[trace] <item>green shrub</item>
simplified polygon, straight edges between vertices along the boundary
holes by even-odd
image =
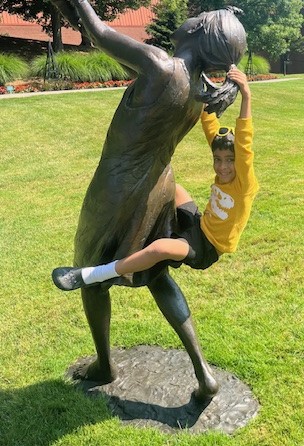
[[[262,56],[254,55],[252,57],[252,74],[255,75],[265,74],[269,74],[270,69],[270,65],[268,61],[264,58]],[[248,62],[248,54],[246,54],[241,60],[238,65],[238,67],[241,71],[246,72],[246,70]],[[226,72],[224,71],[215,71],[217,72],[213,72],[209,73],[209,76],[215,78],[222,78],[226,76]]]
[[[83,62],[77,53],[69,53],[63,52],[54,56],[54,60],[55,66],[60,77],[71,80],[76,81],[81,81],[86,75]],[[46,56],[39,56],[34,59],[31,65],[31,75],[34,77],[39,77],[44,78],[47,70],[47,60]]]
[[[55,55],[54,60],[56,67],[61,78],[72,81],[91,82],[102,82],[110,80],[119,80],[128,79],[129,77],[127,73],[119,63],[102,52],[97,51],[93,51],[88,53],[74,52],[62,52]],[[34,77],[44,77],[46,68],[46,56],[40,56],[35,58],[31,65],[31,75]]]
[[[270,70],[270,65],[268,61],[263,57],[258,55],[253,55],[252,58],[252,73],[250,73],[255,75],[260,74],[269,74]],[[241,60],[239,64],[238,63],[238,68],[244,72],[246,71],[246,67],[247,67],[249,55],[247,53]]]
[[[9,54],[8,55],[0,53],[0,85],[4,85],[9,82],[13,81],[17,79],[23,79],[27,77],[29,70],[28,64],[19,57],[15,55]]]
[[[125,80],[130,78],[125,69],[115,60],[110,57],[104,53],[97,51],[95,51],[88,54],[88,57],[86,57],[86,66],[91,77],[91,81],[96,81],[121,80]]]

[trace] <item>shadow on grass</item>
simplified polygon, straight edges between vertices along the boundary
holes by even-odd
[[[166,432],[173,432],[176,430],[189,429],[195,426],[201,415],[211,402],[211,398],[202,403],[197,402],[192,393],[189,401],[184,404],[174,407],[169,407],[163,399],[163,405],[141,401],[137,399],[133,401],[127,398],[122,398],[117,395],[112,395],[101,389],[103,388],[91,388],[89,383],[82,382],[78,385],[80,389],[88,394],[95,395],[102,394],[105,398],[112,414],[117,416],[121,421],[126,423],[134,421],[137,426],[153,427],[157,426],[162,430]],[[143,390],[142,396],[145,400],[145,394]],[[162,396],[159,394],[159,400],[162,401]]]
[[[112,417],[103,398],[99,397],[89,398],[72,385],[59,380],[42,382],[28,387],[7,391],[0,390],[0,444],[7,446],[11,445],[34,446],[46,446],[86,425],[90,425],[104,421]]]
[[[204,406],[197,405],[192,397],[184,407],[167,408],[153,404],[149,404],[141,402],[135,402],[114,397],[110,398],[105,394],[93,392],[89,395],[77,386],[58,380],[53,381],[47,381],[24,388],[4,391],[0,389],[0,445],[45,446],[50,445],[63,437],[76,431],[81,427],[105,421],[117,416],[124,422],[137,419],[137,424],[152,427],[154,421],[170,428],[181,429],[193,426],[204,409]]]
[[[92,392],[90,396],[77,386],[59,381],[47,381],[23,388],[9,391],[0,390],[0,445],[44,446],[52,444],[56,441],[86,425],[90,425],[110,419],[117,415],[122,421],[135,419],[146,420],[145,426],[149,426],[148,420],[153,420],[174,428],[183,428],[191,426],[196,422],[204,407],[196,405],[192,397],[186,407],[166,408],[157,405],[131,401],[118,398],[107,398],[108,395]],[[113,413],[112,415],[107,405],[106,399]],[[188,417],[184,417],[188,411]]]

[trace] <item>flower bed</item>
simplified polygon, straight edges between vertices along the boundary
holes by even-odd
[[[46,81],[46,82],[34,80],[22,83],[20,82],[12,83],[5,86],[0,86],[0,94],[21,93],[43,92],[44,91],[72,90],[91,89],[100,88],[125,87],[129,85],[132,81],[121,80],[102,82],[81,82],[59,81]]]
[[[257,81],[270,80],[277,79],[278,77],[277,75],[273,74],[259,74],[255,75],[248,75],[247,78],[249,82]],[[210,80],[215,83],[223,83],[225,79],[226,78],[219,76],[215,76],[217,77],[211,77]]]
[[[44,82],[40,80],[33,80],[26,82],[14,82],[5,86],[0,86],[0,95],[14,93],[26,93],[47,91],[92,89],[99,88],[122,87],[128,86],[133,80],[113,80],[105,82],[82,82],[60,81],[57,80]],[[257,75],[248,77],[249,81],[277,79],[277,75],[268,74],[266,75]],[[210,80],[215,83],[221,83],[224,81],[224,77],[215,77]]]

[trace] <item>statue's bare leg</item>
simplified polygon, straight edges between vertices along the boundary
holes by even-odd
[[[211,398],[218,392],[218,385],[213,375],[210,367],[203,356],[201,349],[195,330],[188,305],[182,292],[170,275],[166,272],[149,284],[149,288],[159,308],[178,335],[190,357],[194,367],[195,374],[198,380],[199,385],[194,394],[197,399],[204,400]]]
[[[105,290],[99,286],[96,287],[84,288],[81,291],[84,310],[89,324],[96,349],[97,354],[97,358],[94,362],[81,364],[75,372],[73,378],[94,381],[95,381],[101,384],[106,384],[112,382],[116,377],[116,372],[110,358],[110,330],[111,308],[111,302],[108,288]]]

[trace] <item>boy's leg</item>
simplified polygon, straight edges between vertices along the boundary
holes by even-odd
[[[57,268],[53,271],[52,276],[54,282],[57,287],[66,291],[74,290],[93,284],[102,282],[115,277],[129,273],[134,273],[146,270],[152,267],[156,264],[164,260],[181,261],[189,254],[189,245],[187,241],[183,239],[173,238],[157,239],[145,248],[123,259],[113,262],[109,264],[83,268],[75,268],[67,267]],[[188,192],[180,185],[176,184],[175,202],[177,207],[187,203],[192,202],[192,198]]]
[[[94,267],[77,268],[67,267],[57,268],[53,271],[52,276],[54,282],[57,287],[65,291],[69,291],[105,281],[112,278],[129,273],[133,273],[143,271],[152,267],[156,264],[164,260],[182,261],[188,254],[189,250],[189,246],[186,240],[180,239],[173,239],[167,238],[156,240],[145,248],[123,259],[107,264]]]
[[[145,248],[123,259],[117,261],[115,268],[116,272],[120,275],[138,272],[146,270],[152,267],[156,264],[165,260],[169,260],[182,261],[188,254],[189,250],[189,246],[186,240],[182,239],[177,239],[165,238],[156,240]]]
[[[186,203],[193,201],[193,199],[187,191],[181,185],[177,184],[176,183],[175,198],[175,203],[176,207],[178,207]]]

